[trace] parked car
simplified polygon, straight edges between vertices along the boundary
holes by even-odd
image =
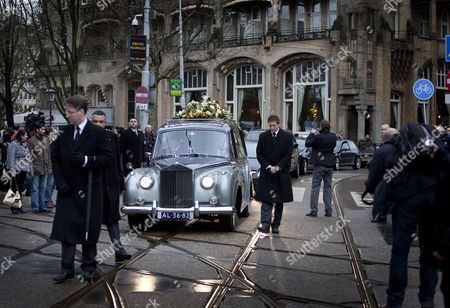
[[[336,158],[336,164],[334,168],[335,170],[339,170],[345,166],[351,166],[354,170],[361,168],[361,156],[357,147],[353,141],[345,139],[344,140],[338,139],[336,145],[334,149],[334,153]],[[311,157],[311,148],[309,147],[302,151],[300,162],[301,170],[306,174],[308,170],[313,170],[314,166]]]
[[[195,218],[214,220],[218,218],[219,222],[225,230],[231,231],[235,229],[236,223],[236,215],[243,217],[249,216],[250,210],[251,187],[252,183],[243,132],[234,122],[223,120],[180,119],[169,121],[158,130],[152,157],[147,168],[134,169],[126,179],[122,210],[128,217],[130,228],[137,227],[145,222],[148,216],[161,221],[191,220]]]
[[[374,143],[372,148],[368,150],[364,151],[360,151],[361,161],[361,167],[366,167],[370,161],[373,157],[374,153],[377,148],[379,148],[380,144],[378,144]]]
[[[258,129],[250,131],[247,135],[245,139],[248,152],[248,157],[252,175],[254,188],[256,189],[257,185],[258,185],[260,169],[260,165],[257,159],[256,153],[256,149],[260,134],[266,131],[262,129]],[[298,145],[294,137],[293,140],[293,152],[291,160],[291,176],[295,178],[299,177],[301,170],[298,161],[299,154]]]
[[[360,155],[359,150],[356,145],[353,141],[344,139],[344,140],[338,139],[334,152],[336,157],[336,161],[335,170],[340,170],[344,166],[352,166],[352,168],[356,170],[361,167],[361,159]]]

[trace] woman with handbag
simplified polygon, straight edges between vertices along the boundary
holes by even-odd
[[[20,129],[17,133],[14,140],[9,144],[7,152],[7,162],[6,166],[9,173],[14,178],[11,182],[11,186],[15,184],[15,188],[20,194],[24,188],[24,184],[26,176],[33,173],[33,169],[30,160],[30,152],[28,148],[27,143],[28,136],[26,130]],[[11,207],[12,214],[27,213],[21,208],[17,208]]]

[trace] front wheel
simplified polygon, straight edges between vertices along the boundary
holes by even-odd
[[[340,158],[338,157],[336,157],[336,161],[335,165],[334,170],[340,170],[341,166],[340,168]]]
[[[361,168],[361,161],[360,157],[356,157],[353,165],[353,169],[356,170]]]
[[[219,215],[219,223],[224,231],[231,232],[235,230],[236,224],[236,212],[232,213],[234,214],[228,215]]]

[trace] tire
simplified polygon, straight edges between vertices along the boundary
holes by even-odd
[[[243,217],[245,218],[250,216],[250,204],[248,204],[240,214],[239,217]]]
[[[354,164],[353,165],[353,169],[356,170],[360,169],[361,167],[361,161],[360,157],[356,157],[355,160]]]
[[[145,230],[145,220],[147,219],[147,215],[137,214],[139,215],[128,215],[128,222],[130,230],[146,231]]]
[[[236,212],[232,213],[234,214],[228,215],[219,215],[219,224],[220,224],[223,231],[230,232],[234,231],[236,226]]]
[[[340,158],[338,157],[336,157],[336,161],[335,165],[334,170],[340,170],[341,166],[340,165]]]
[[[297,179],[298,177],[299,179],[300,173],[300,167],[298,163],[297,162],[295,170],[291,171],[291,175],[292,177]]]

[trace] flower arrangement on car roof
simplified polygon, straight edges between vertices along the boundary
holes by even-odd
[[[186,105],[185,109],[184,109],[176,114],[175,118],[191,119],[195,118],[218,119],[225,119],[230,120],[232,119],[232,115],[230,111],[220,107],[218,103],[214,100],[212,100],[208,95],[203,95],[200,101],[195,101],[193,100]]]

